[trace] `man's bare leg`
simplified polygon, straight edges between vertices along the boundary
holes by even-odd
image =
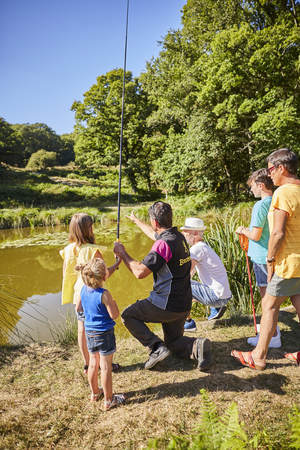
[[[266,294],[262,300],[262,314],[260,326],[260,331],[258,343],[256,347],[252,353],[253,360],[259,363],[265,363],[269,344],[271,339],[274,334],[277,325],[280,306],[287,297],[276,297]]]
[[[300,323],[300,294],[296,295],[295,295],[291,297],[291,299],[292,303],[296,310],[299,320]]]

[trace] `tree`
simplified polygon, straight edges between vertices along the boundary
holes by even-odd
[[[41,149],[31,155],[26,167],[27,169],[36,170],[42,170],[55,165],[57,156],[56,152],[49,152],[43,149]]]
[[[94,167],[98,165],[114,165],[118,163],[119,159],[120,128],[121,116],[123,69],[115,69],[97,78],[97,82],[85,93],[83,102],[75,101],[71,108],[75,113],[76,122],[75,131],[76,141],[75,146],[76,162],[84,167]],[[145,138],[150,131],[146,126],[146,120],[153,108],[140,84],[138,79],[133,79],[131,72],[126,72],[125,81],[125,90],[126,94],[124,116],[123,149],[123,159],[124,171],[128,178],[132,187],[136,191],[139,179],[146,180],[150,186],[150,166],[154,156],[152,149],[149,145],[144,144]]]
[[[60,135],[61,143],[62,141],[62,146],[61,150],[58,155],[58,161],[61,165],[65,165],[69,163],[70,162],[75,160],[74,146],[75,142],[75,138],[72,132],[68,134],[64,134]]]
[[[3,118],[0,117],[0,162],[4,162],[13,165],[21,165],[23,161],[22,148],[22,143],[20,139],[19,139],[11,125]]]
[[[156,180],[161,179],[160,185],[181,191],[204,190],[224,191],[233,198],[237,198],[240,185],[247,177],[248,172],[264,164],[265,155],[278,146],[291,146],[295,151],[300,151],[299,140],[300,135],[299,118],[299,32],[298,25],[299,3],[286,0],[255,0],[251,1],[231,0],[188,0],[183,9],[183,30],[169,32],[162,43],[163,49],[158,57],[148,64],[146,73],[141,77],[142,85],[157,108],[148,119],[148,123],[155,123],[155,133],[160,132],[164,138],[163,155],[155,162]]]
[[[30,124],[17,124],[11,125],[16,134],[23,144],[23,152],[25,165],[33,152],[34,153],[40,149],[43,149],[47,151],[53,151],[59,153],[63,148],[63,143],[58,135],[50,127],[43,123],[38,123]]]

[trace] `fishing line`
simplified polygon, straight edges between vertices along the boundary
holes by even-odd
[[[122,167],[122,159],[123,137],[124,112],[125,98],[125,84],[126,72],[127,50],[128,28],[128,20],[129,4],[129,0],[127,0],[126,24],[125,42],[124,55],[123,78],[122,99],[121,122],[120,140],[119,155],[119,174],[118,197],[118,204],[117,227],[117,241],[119,240],[120,228],[120,212],[121,190]]]

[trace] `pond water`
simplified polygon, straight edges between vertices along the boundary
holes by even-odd
[[[15,321],[9,341],[47,341],[53,339],[53,328],[62,326],[68,314],[74,315],[74,305],[61,305],[62,261],[58,251],[68,244],[68,235],[66,227],[54,228],[12,230],[0,230],[0,289],[25,300],[18,313],[21,319]],[[146,297],[152,286],[152,275],[143,280],[137,280],[129,271],[123,263],[120,267],[105,284],[118,304],[120,311],[135,301]],[[129,254],[136,259],[141,260],[151,248],[152,242],[133,223],[121,225],[120,240],[126,247]],[[96,242],[101,245],[103,256],[108,266],[114,263],[114,257],[112,250],[115,237],[115,225],[111,226],[95,227]],[[118,318],[116,330],[119,335],[128,334]]]

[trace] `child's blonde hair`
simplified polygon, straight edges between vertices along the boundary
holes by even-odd
[[[85,264],[82,264],[75,267],[76,270],[81,272],[81,274],[84,284],[94,289],[101,287],[105,279],[106,273],[106,266],[102,258],[96,258],[89,261]]]
[[[70,222],[69,229],[69,241],[74,242],[79,245],[87,243],[95,244],[95,239],[92,227],[93,223],[93,219],[89,215],[85,213],[78,213],[74,214]]]

